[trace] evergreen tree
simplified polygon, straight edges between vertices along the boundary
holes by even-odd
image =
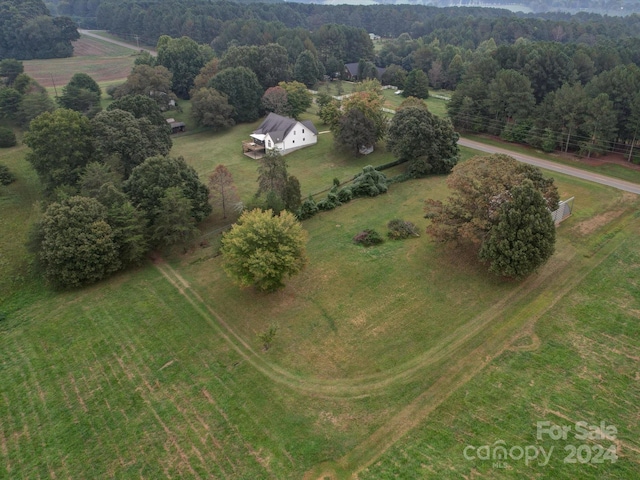
[[[406,97],[412,96],[418,98],[425,99],[429,97],[429,80],[425,72],[418,69],[414,69],[408,74],[406,78],[402,95]]]
[[[491,228],[479,251],[479,258],[490,264],[490,271],[499,275],[509,277],[522,277],[528,275],[536,270],[548,260],[554,252],[556,229],[544,198],[531,181],[525,180],[522,184],[513,188],[510,192],[510,199],[501,205],[496,223]]]

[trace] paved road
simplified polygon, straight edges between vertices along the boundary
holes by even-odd
[[[637,194],[640,194],[640,185],[630,182],[583,170],[530,156],[518,153],[505,149],[488,145],[468,139],[460,138],[459,144],[470,148],[489,153],[501,153],[509,155],[522,162],[534,165],[542,168],[582,179],[609,186],[625,191]],[[157,56],[157,52],[153,50],[144,48],[138,48],[130,44],[105,37],[88,30],[78,29],[79,33],[131,49],[148,51],[152,56]]]
[[[90,30],[78,29],[78,31],[80,34],[95,38],[127,48],[138,51],[145,51],[149,52],[153,56],[157,56],[157,51],[141,47],[139,48],[134,45],[102,36]]]
[[[552,171],[609,186],[631,193],[640,194],[640,184],[630,182],[591,172],[557,163],[518,153],[505,149],[485,144],[468,139],[460,138],[459,145],[464,146],[489,153],[499,153],[509,155],[519,161]]]

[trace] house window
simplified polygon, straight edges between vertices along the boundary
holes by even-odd
[[[293,145],[295,142],[295,140],[292,140]]]
[[[306,138],[303,138],[303,142],[306,141]]]
[[[271,140],[267,140],[267,147],[269,148],[273,147],[272,146]]]
[[[294,129],[293,133],[294,137],[296,135],[296,131]]]
[[[302,131],[303,135],[305,132],[305,131],[303,128]]]

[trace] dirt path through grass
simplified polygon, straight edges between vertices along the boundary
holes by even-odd
[[[481,372],[493,360],[508,350],[514,349],[514,343],[528,335],[532,337],[532,345],[528,348],[535,348],[541,344],[535,338],[534,328],[537,321],[575,288],[596,268],[619,248],[626,236],[620,232],[597,247],[595,252],[573,268],[563,268],[558,264],[567,264],[575,258],[557,259],[558,252],[552,261],[557,264],[551,269],[557,276],[545,275],[545,279],[537,278],[531,290],[539,290],[533,300],[513,311],[514,315],[510,317],[505,313],[497,315],[505,320],[493,326],[494,330],[485,342],[445,370],[436,382],[355,448],[336,462],[328,462],[321,464],[306,473],[305,480],[323,479],[357,478],[357,474],[377,460],[384,452],[403,436],[428,418],[430,414],[454,392]],[[542,285],[544,281],[552,279],[552,285]]]
[[[225,339],[250,364],[274,381],[301,392],[325,398],[360,398],[384,393],[391,385],[411,381],[423,375],[426,370],[461,352],[467,351],[494,323],[499,322],[512,305],[517,305],[528,297],[531,291],[543,287],[554,280],[574,255],[568,246],[566,251],[557,253],[557,259],[540,273],[523,282],[491,307],[450,333],[436,346],[404,363],[380,373],[349,378],[321,379],[296,375],[267,360],[233,329],[220,313],[214,310],[178,272],[162,260],[157,261],[155,266],[162,274]]]

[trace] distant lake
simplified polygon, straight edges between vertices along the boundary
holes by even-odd
[[[517,12],[532,13],[533,11],[530,7],[518,4],[506,5],[500,5],[480,3],[473,3],[473,5],[465,4],[457,5],[452,1],[450,6],[468,6],[490,8],[499,8],[509,10],[513,12]],[[382,3],[372,0],[314,0],[310,3],[314,3],[328,5],[376,5]],[[400,0],[390,1],[388,0],[383,3],[387,5],[390,4],[424,4],[428,5],[432,2],[428,0]]]

